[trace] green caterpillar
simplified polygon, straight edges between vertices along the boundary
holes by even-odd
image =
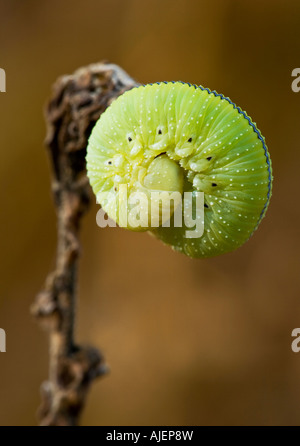
[[[202,237],[188,239],[186,232],[188,228],[184,221],[181,228],[174,225],[166,227],[163,220],[153,228],[146,224],[139,227],[127,227],[134,230],[148,230],[165,243],[191,257],[210,257],[232,251],[247,241],[265,215],[271,195],[272,185],[272,170],[270,157],[263,137],[249,117],[228,98],[202,87],[180,82],[164,82],[137,87],[125,93],[112,103],[99,119],[90,136],[87,151],[87,169],[90,182],[98,201],[109,216],[120,224],[122,211],[114,206],[123,186],[127,186],[128,193],[143,191],[147,196],[154,191],[163,191],[184,193],[190,192],[195,205],[197,192],[204,192],[204,227]],[[170,212],[175,214],[175,203]],[[162,217],[162,206],[158,215]]]

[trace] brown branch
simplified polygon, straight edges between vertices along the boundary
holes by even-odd
[[[57,258],[55,271],[47,277],[44,290],[39,293],[32,307],[32,311],[41,325],[49,332],[50,346],[50,359],[49,380],[42,385],[42,403],[39,411],[40,425],[77,425],[89,387],[94,378],[106,373],[106,367],[101,353],[94,347],[77,345],[74,340],[74,325],[76,301],[78,258],[80,253],[79,230],[81,219],[89,207],[90,189],[86,175],[85,160],[87,141],[92,128],[101,114],[113,100],[125,91],[139,84],[132,79],[118,66],[103,62],[78,69],[74,74],[60,77],[54,85],[53,94],[46,108],[47,135],[46,140],[52,167],[52,187],[58,222]]]

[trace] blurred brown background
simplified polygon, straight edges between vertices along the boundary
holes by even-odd
[[[272,157],[275,180],[270,208],[258,231],[245,246],[231,254],[208,260],[192,260],[174,252],[146,234],[138,234],[114,228],[104,230],[97,227],[95,220],[97,205],[93,206],[83,225],[77,336],[79,341],[91,343],[102,348],[112,372],[92,387],[82,421],[83,425],[183,425],[300,424],[300,355],[291,351],[291,329],[300,326],[299,230],[300,214],[298,203],[300,154],[299,145],[299,115],[300,95],[291,91],[292,69],[300,66],[300,1],[178,0],[100,0],[70,1],[0,0],[0,66],[7,71],[7,92],[0,94],[1,199],[0,326],[7,332],[7,353],[0,355],[0,425],[35,425],[40,382],[48,376],[47,339],[29,315],[29,307],[55,260],[56,222],[51,198],[48,160],[43,145],[45,130],[43,107],[56,78],[81,66],[106,59],[118,64],[141,83],[168,80],[181,80],[204,85],[228,96],[251,115],[265,137]]]

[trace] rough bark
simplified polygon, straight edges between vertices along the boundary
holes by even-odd
[[[94,347],[77,345],[74,339],[74,328],[76,304],[78,260],[80,253],[79,231],[81,219],[88,209],[91,193],[86,173],[85,160],[87,141],[94,124],[112,101],[122,93],[138,84],[117,66],[106,62],[102,62],[78,69],[74,74],[60,77],[54,85],[52,96],[46,107],[47,136],[45,141],[51,162],[52,178],[52,189],[57,216],[58,234],[56,268],[47,278],[44,289],[39,293],[32,307],[32,312],[42,327],[48,331],[50,343],[49,356],[49,378],[41,386],[42,400],[39,415],[41,425],[77,425],[91,382],[97,377],[106,373],[107,369],[102,354]]]

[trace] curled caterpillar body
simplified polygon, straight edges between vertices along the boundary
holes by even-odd
[[[166,224],[163,204],[158,201],[154,204],[159,211],[155,220],[152,207],[147,208],[146,216],[137,227],[125,218],[126,224],[121,225],[133,230],[148,230],[164,242],[191,257],[209,257],[232,251],[247,241],[265,215],[271,195],[272,183],[272,170],[270,157],[263,137],[247,114],[225,97],[207,89],[180,82],[166,82],[137,87],[123,94],[104,112],[92,131],[87,150],[87,169],[90,182],[98,201],[110,217],[120,224],[128,210],[117,207],[116,202],[125,191],[126,197],[141,191],[147,199],[154,191],[183,194],[189,192],[195,205],[197,192],[204,192],[202,237],[190,238],[186,236],[188,227],[184,218],[182,225]],[[170,216],[184,212],[184,208],[175,197],[172,201]]]

